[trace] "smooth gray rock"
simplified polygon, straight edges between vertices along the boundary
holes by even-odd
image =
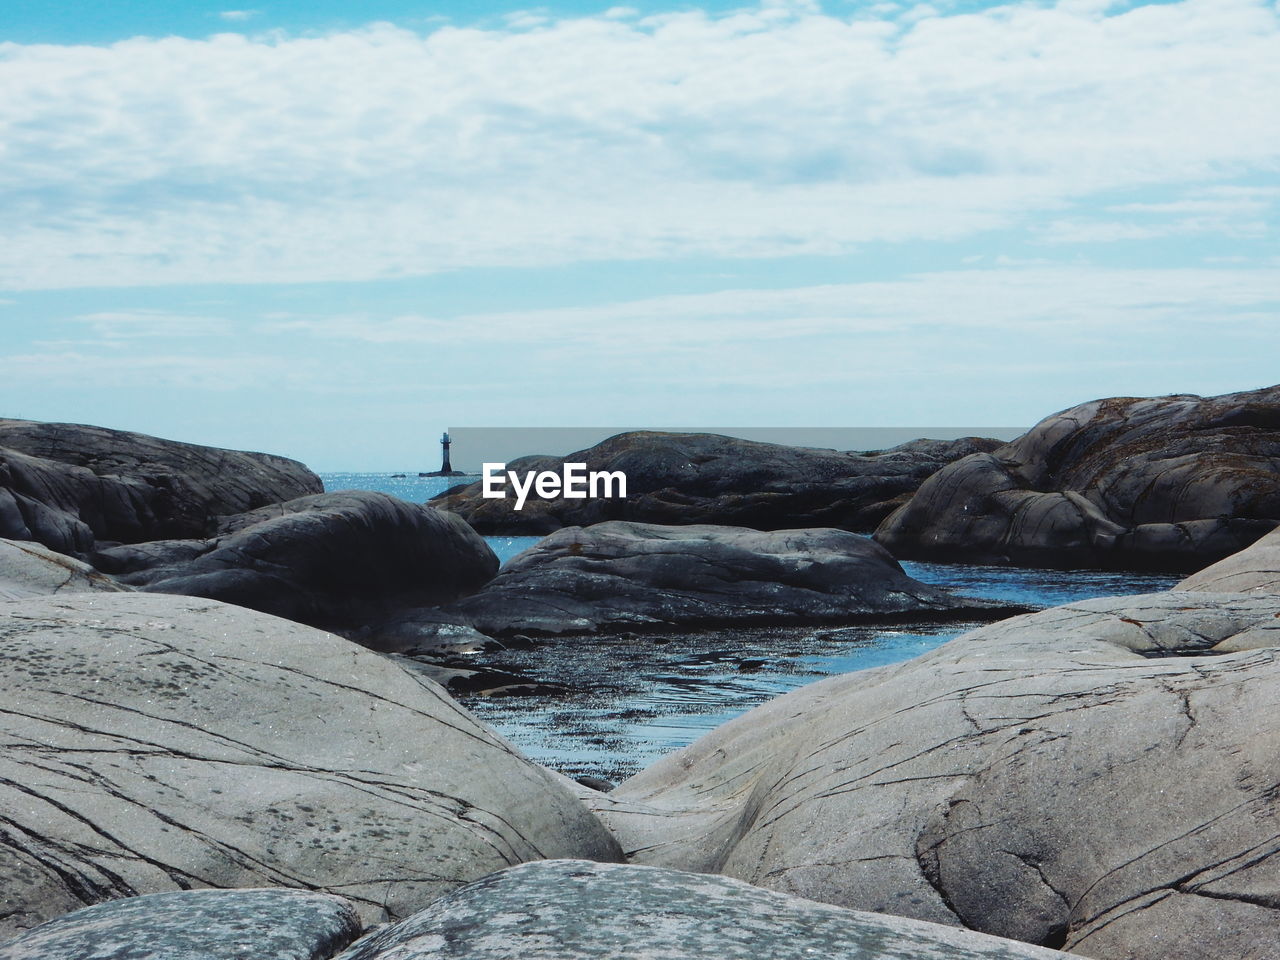
[[[532,496],[520,512],[514,510],[514,499],[483,499],[479,482],[452,488],[432,503],[457,513],[485,534],[544,534],[568,526],[584,526],[612,519],[661,524],[721,524],[771,530],[798,527],[832,527],[869,532],[941,466],[968,454],[998,448],[1000,441],[972,437],[954,441],[920,440],[878,453],[864,454],[763,443],[718,435],[645,431],[624,433],[564,457],[526,456],[507,464],[509,470],[560,470],[564,462],[585,463],[591,471],[623,471],[627,478],[627,499],[543,499]]]
[[[447,602],[478,589],[496,573],[499,562],[485,541],[458,517],[381,493],[360,490],[312,495],[220,520],[218,537],[202,541],[164,541],[102,550],[95,561],[123,582],[151,592],[172,593],[218,599],[327,629],[358,629],[391,617],[404,608]]]
[[[84,425],[0,419],[0,536],[41,542],[54,550],[88,559],[96,540],[126,542],[210,536],[217,518],[324,490],[319,478],[302,464],[277,456],[228,450],[170,441],[135,433]]]
[[[764,704],[619,785],[610,795],[579,792],[618,836],[632,862],[721,873],[776,890],[829,903],[946,923],[1102,958],[1169,960],[1270,958],[1280,917],[1280,828],[1275,785],[1280,782],[1280,656],[1280,596],[1172,592],[1076,603],[982,627],[912,661],[824,680]]]
[[[991,452],[975,454],[947,465],[923,483],[908,503],[883,521],[874,536],[898,558],[1058,567],[1102,567],[1191,572],[1244,548],[1280,524],[1280,386],[1216,397],[1174,396],[1152,399],[1118,398],[1092,401],[1051,416],[1018,439]]]
[[[849,960],[1054,960],[1061,953],[934,924],[843,909],[778,894],[725,878],[645,867],[562,860],[527,864],[488,877],[451,894],[410,919],[377,932],[342,954],[340,960],[607,960],[811,960],[816,957]]]
[[[888,553],[866,537],[831,528],[763,532],[744,528],[706,525],[674,526],[611,521],[584,528],[566,528],[553,534],[510,561],[490,583],[471,596],[422,615],[422,620],[466,624],[488,635],[581,633],[675,625],[694,627],[741,624],[850,622],[871,617],[944,618],[992,614],[1000,605],[959,598],[908,577]]]
[[[363,929],[353,905],[339,897],[299,890],[219,890],[205,889],[135,896],[85,908],[47,922],[0,946],[0,960],[264,960],[326,960],[355,940]]]
[[[549,857],[616,858],[616,843],[563,785],[458,706],[440,687],[355,644],[304,626],[214,601],[151,593],[67,595],[0,604],[0,867],[0,935],[10,935],[82,906],[127,896],[188,887],[303,887],[352,899],[366,920],[407,917],[447,890],[511,864]]]
[[[1180,582],[1175,589],[1210,592],[1280,593],[1280,527],[1249,547],[1198,572]]]
[[[81,561],[53,551],[35,542],[0,539],[0,602],[54,594],[92,592],[126,592],[130,589]]]

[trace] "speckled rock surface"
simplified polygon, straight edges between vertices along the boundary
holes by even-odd
[[[633,862],[724,873],[762,886],[834,904],[948,923],[1101,958],[1140,960],[1262,959],[1273,955],[1280,910],[1280,813],[1277,808],[1280,757],[1280,596],[1174,592],[1076,603],[983,627],[913,661],[824,680],[758,707],[604,794],[581,793],[619,837]]]
[[[1190,576],[1177,585],[1177,589],[1210,592],[1280,593],[1280,527],[1249,547]]]
[[[171,441],[140,434],[85,425],[0,419],[0,536],[34,540],[61,552],[88,558],[96,540],[131,542],[169,538],[210,536],[218,516],[241,513],[269,504],[323,491],[320,479],[299,462],[272,455],[228,450]]]
[[[619,434],[595,446],[563,457],[529,456],[510,462],[508,470],[560,470],[564,462],[585,463],[590,471],[623,471],[627,477],[626,499],[543,499],[532,496],[521,511],[514,511],[514,499],[483,499],[480,482],[461,486],[436,499],[433,503],[458,513],[485,534],[544,534],[568,526],[584,526],[613,519],[662,524],[720,524],[771,530],[799,527],[832,527],[869,532],[941,466],[966,455],[999,447],[1000,441],[972,437],[953,441],[919,440],[873,455],[756,442],[718,435],[641,431]]]
[[[1280,524],[1280,386],[1216,397],[1116,398],[1089,402],[1048,417],[1019,439],[988,453],[978,453],[945,466],[921,485],[911,500],[882,523],[874,536],[898,558],[1063,567],[1104,567],[1191,572],[1246,547]]]
[[[0,876],[0,935],[9,935],[94,902],[191,886],[309,888],[352,899],[366,919],[409,916],[443,892],[511,864],[548,857],[613,858],[618,848],[595,819],[549,772],[524,759],[435,684],[406,672],[386,658],[330,634],[215,601],[141,593],[68,595],[0,604]]]
[[[0,960],[267,960],[326,960],[352,942],[363,930],[352,904],[339,897],[298,890],[216,890],[206,889],[146,895],[122,899],[78,910],[48,922],[0,946]]]
[[[372,935],[341,955],[341,960],[628,960],[811,960],[816,957],[849,960],[1050,960],[1060,953],[956,929],[901,918],[844,910],[767,891],[725,878],[644,867],[567,861],[532,863],[501,872],[455,892],[414,917]]]
[[[706,525],[675,526],[612,521],[583,528],[567,528],[552,534],[511,561],[481,591],[438,610],[425,613],[423,619],[465,624],[493,637],[517,633],[591,633],[603,629],[742,624],[848,622],[873,616],[936,618],[984,615],[999,605],[960,598],[910,578],[887,552],[866,537],[831,528],[763,532],[744,528]]]
[[[0,601],[15,600],[64,593],[97,592],[127,592],[129,588],[100,573],[86,563],[51,550],[35,542],[0,539]]]
[[[498,571],[498,560],[482,537],[456,516],[379,492],[347,491],[308,496],[220,520],[218,537],[207,540],[160,541],[99,551],[94,560],[125,583],[153,592],[174,593],[218,599],[327,629],[357,628],[389,617],[404,608],[450,601],[478,589]]]

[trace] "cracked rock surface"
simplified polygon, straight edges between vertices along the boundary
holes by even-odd
[[[320,479],[302,464],[283,457],[202,446],[87,425],[0,419],[0,536],[36,541],[62,553],[89,559],[97,541],[136,542],[168,538],[209,537],[219,516],[241,513],[269,504],[323,491]]]
[[[85,905],[141,894],[195,887],[287,887],[334,893],[352,901],[366,920],[409,916],[443,892],[511,864],[549,857],[615,858],[618,846],[554,775],[526,760],[429,680],[413,676],[383,657],[330,634],[211,600],[138,593],[67,595],[0,604],[0,765],[0,935],[10,935]]]
[[[1178,584],[1177,589],[1211,592],[1232,592],[1280,594],[1280,527],[1249,547],[1194,574]]]
[[[327,960],[354,940],[363,929],[351,903],[339,897],[298,890],[223,890],[203,889],[132,897],[85,908],[52,920],[0,945],[0,960],[242,960],[249,957],[276,960]]]
[[[632,862],[720,873],[817,901],[946,923],[1098,957],[1138,960],[1259,960],[1273,956],[1280,910],[1280,596],[1171,592],[1075,603],[979,628],[913,661],[824,680],[760,706],[604,794],[583,790],[583,797],[615,832]]]
[[[493,637],[517,633],[590,633],[605,629],[628,629],[667,625],[711,625],[842,622],[875,616],[932,617],[991,616],[1001,605],[958,597],[907,576],[888,553],[866,537],[835,529],[810,529],[763,532],[744,528],[707,525],[677,526],[613,521],[557,531],[509,562],[494,579],[475,594],[437,610],[421,612],[422,621],[467,625]]]
[[[845,910],[764,890],[727,878],[636,866],[552,860],[515,867],[458,890],[408,920],[376,932],[341,955],[340,960],[644,960],[807,960],[818,957],[851,960],[1050,960],[1063,956],[1056,952],[944,926],[895,917]]]
[[[130,589],[75,558],[58,553],[32,541],[17,541],[0,538],[0,602],[63,593],[100,592],[125,592]]]
[[[874,536],[899,558],[1075,568],[1086,566],[1191,572],[1249,546],[1280,523],[1280,385],[1264,389],[1209,398],[1185,395],[1149,399],[1115,398],[1089,402],[1048,417],[1018,439],[991,452],[977,453],[945,466],[921,485],[911,500],[882,523]]]
[[[99,551],[95,562],[123,582],[153,592],[181,594],[218,599],[326,629],[352,629],[388,617],[406,607],[446,602],[472,592],[489,580],[498,569],[498,560],[482,537],[456,516],[378,492],[344,491],[309,496],[220,519],[217,536],[207,540],[158,541]]]
[[[567,526],[584,526],[613,519],[662,524],[721,524],[771,530],[798,527],[835,527],[869,532],[941,466],[968,454],[997,448],[1000,441],[971,437],[953,441],[917,440],[873,455],[750,441],[721,435],[638,431],[620,434],[589,448],[562,457],[532,456],[514,460],[506,467],[519,473],[548,470],[560,473],[564,463],[585,463],[587,471],[622,471],[628,479],[626,499],[543,499],[532,495],[519,512],[509,488],[506,499],[484,498],[480,482],[457,487],[435,499],[432,503],[459,514],[484,534],[545,534]]]

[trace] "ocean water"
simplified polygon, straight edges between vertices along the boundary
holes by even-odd
[[[828,676],[898,662],[923,654],[980,624],[952,623],[914,626],[869,624],[840,628],[761,628],[543,640],[528,650],[511,650],[477,655],[476,665],[515,671],[560,686],[561,693],[508,698],[464,697],[464,704],[538,762],[574,776],[588,774],[618,781],[768,699]],[[963,594],[1039,608],[1101,596],[1151,592],[1170,588],[1179,577],[1107,571],[1071,571],[907,561],[902,566],[912,577]],[[463,479],[348,473],[321,475],[327,490],[371,488],[421,503]],[[503,563],[539,541],[539,537],[485,537]]]

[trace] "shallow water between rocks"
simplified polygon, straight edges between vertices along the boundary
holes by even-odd
[[[563,688],[563,692],[509,697],[463,696],[459,700],[539,763],[573,776],[589,775],[617,782],[766,700],[831,675],[903,661],[926,652],[980,624],[954,622],[939,624],[864,624],[850,627],[744,628],[544,639],[528,648],[475,654],[476,665],[520,673]],[[1168,589],[1181,577],[1109,571],[1068,571],[976,565],[903,562],[910,576],[960,593],[1032,607],[1044,607],[1100,596],[1142,593]],[[460,480],[384,474],[322,474],[327,489],[376,489],[422,503]],[[503,563],[539,541],[539,537],[485,537]]]

